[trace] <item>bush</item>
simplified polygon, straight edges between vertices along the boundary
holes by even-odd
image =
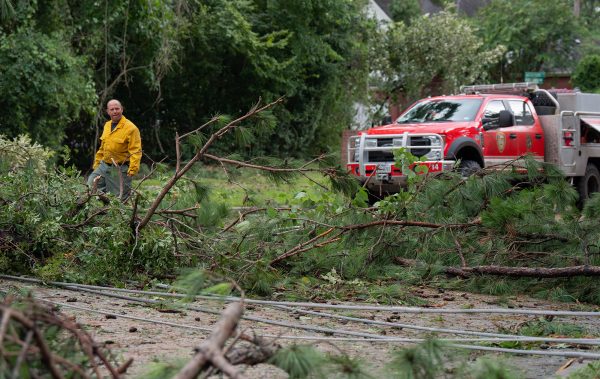
[[[5,173],[10,171],[14,171],[30,167],[36,174],[42,174],[46,172],[47,161],[54,153],[36,142],[32,142],[29,136],[25,135],[20,135],[11,140],[0,134],[0,173]]]
[[[573,85],[579,87],[582,91],[600,93],[600,55],[587,55],[578,64],[572,77]]]

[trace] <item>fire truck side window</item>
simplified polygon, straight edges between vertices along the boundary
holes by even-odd
[[[499,100],[495,100],[489,102],[486,106],[483,116],[483,123],[487,125],[494,126],[498,126],[499,114],[500,111],[505,109],[503,102]]]
[[[527,103],[523,101],[517,100],[509,100],[508,102],[510,109],[515,116],[516,125],[534,125],[534,120],[531,111]]]

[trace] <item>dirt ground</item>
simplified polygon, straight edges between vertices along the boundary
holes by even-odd
[[[78,322],[84,325],[97,341],[109,347],[124,359],[132,357],[134,361],[127,374],[128,378],[143,378],[152,362],[190,358],[193,350],[209,333],[201,331],[118,317],[112,317],[86,310],[73,309],[63,306],[60,311],[75,317]],[[160,309],[128,300],[52,287],[46,287],[13,281],[0,280],[0,290],[28,289],[38,298],[77,307],[120,315],[164,321],[190,326],[211,328],[219,316],[190,310],[166,312]],[[380,311],[338,311],[341,315],[407,324],[495,333],[515,331],[522,323],[536,318],[536,316],[490,314],[404,314]],[[326,327],[388,336],[420,338],[426,337],[424,332],[412,330],[365,324],[310,315],[303,315],[262,305],[247,305],[245,315],[297,324]],[[311,343],[321,350],[331,352],[343,351],[353,357],[358,357],[370,367],[374,378],[386,377],[383,369],[393,350],[408,345],[399,343],[296,341],[280,339],[282,345],[293,343]],[[411,291],[426,300],[429,307],[460,308],[500,308],[497,298],[460,292],[453,292],[419,287]],[[569,359],[560,357],[503,354],[502,358],[519,371],[522,378],[552,378]],[[244,320],[241,324],[241,330],[248,334],[291,336],[326,336],[322,333],[287,328]],[[575,305],[542,301],[524,297],[511,297],[508,306],[516,308],[566,310]],[[264,364],[244,369],[244,374],[250,378],[287,378],[286,373],[272,366]],[[600,317],[560,317],[560,321],[585,326],[588,336],[600,337]],[[221,312],[223,304],[204,301],[193,304]],[[472,361],[485,353],[471,352],[465,356]],[[585,362],[575,362],[572,366],[584,366]],[[599,310],[589,306],[587,310]],[[438,337],[453,337],[447,334]],[[332,314],[336,311],[323,310]],[[157,300],[159,297],[145,297]]]

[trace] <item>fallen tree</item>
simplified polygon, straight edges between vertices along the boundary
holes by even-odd
[[[468,278],[474,275],[490,275],[516,277],[549,278],[564,278],[580,276],[600,276],[600,266],[589,266],[585,265],[577,266],[555,268],[533,267],[519,267],[499,266],[489,265],[490,266],[454,267],[444,266],[440,269],[447,274]],[[403,266],[414,267],[418,265],[425,265],[424,262],[406,258],[396,257],[394,261]]]

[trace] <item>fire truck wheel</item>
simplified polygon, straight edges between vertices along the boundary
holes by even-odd
[[[386,195],[385,193],[380,194],[380,192],[375,190],[368,190],[368,205],[371,206],[372,206],[377,202],[383,199]]]
[[[470,176],[477,172],[481,167],[477,161],[469,160],[462,160],[459,165],[459,171],[462,177],[465,178]]]
[[[589,198],[592,193],[600,191],[600,172],[596,166],[592,163],[588,163],[586,169],[585,175],[578,180],[577,184],[577,188],[580,197],[580,201],[583,201]]]

